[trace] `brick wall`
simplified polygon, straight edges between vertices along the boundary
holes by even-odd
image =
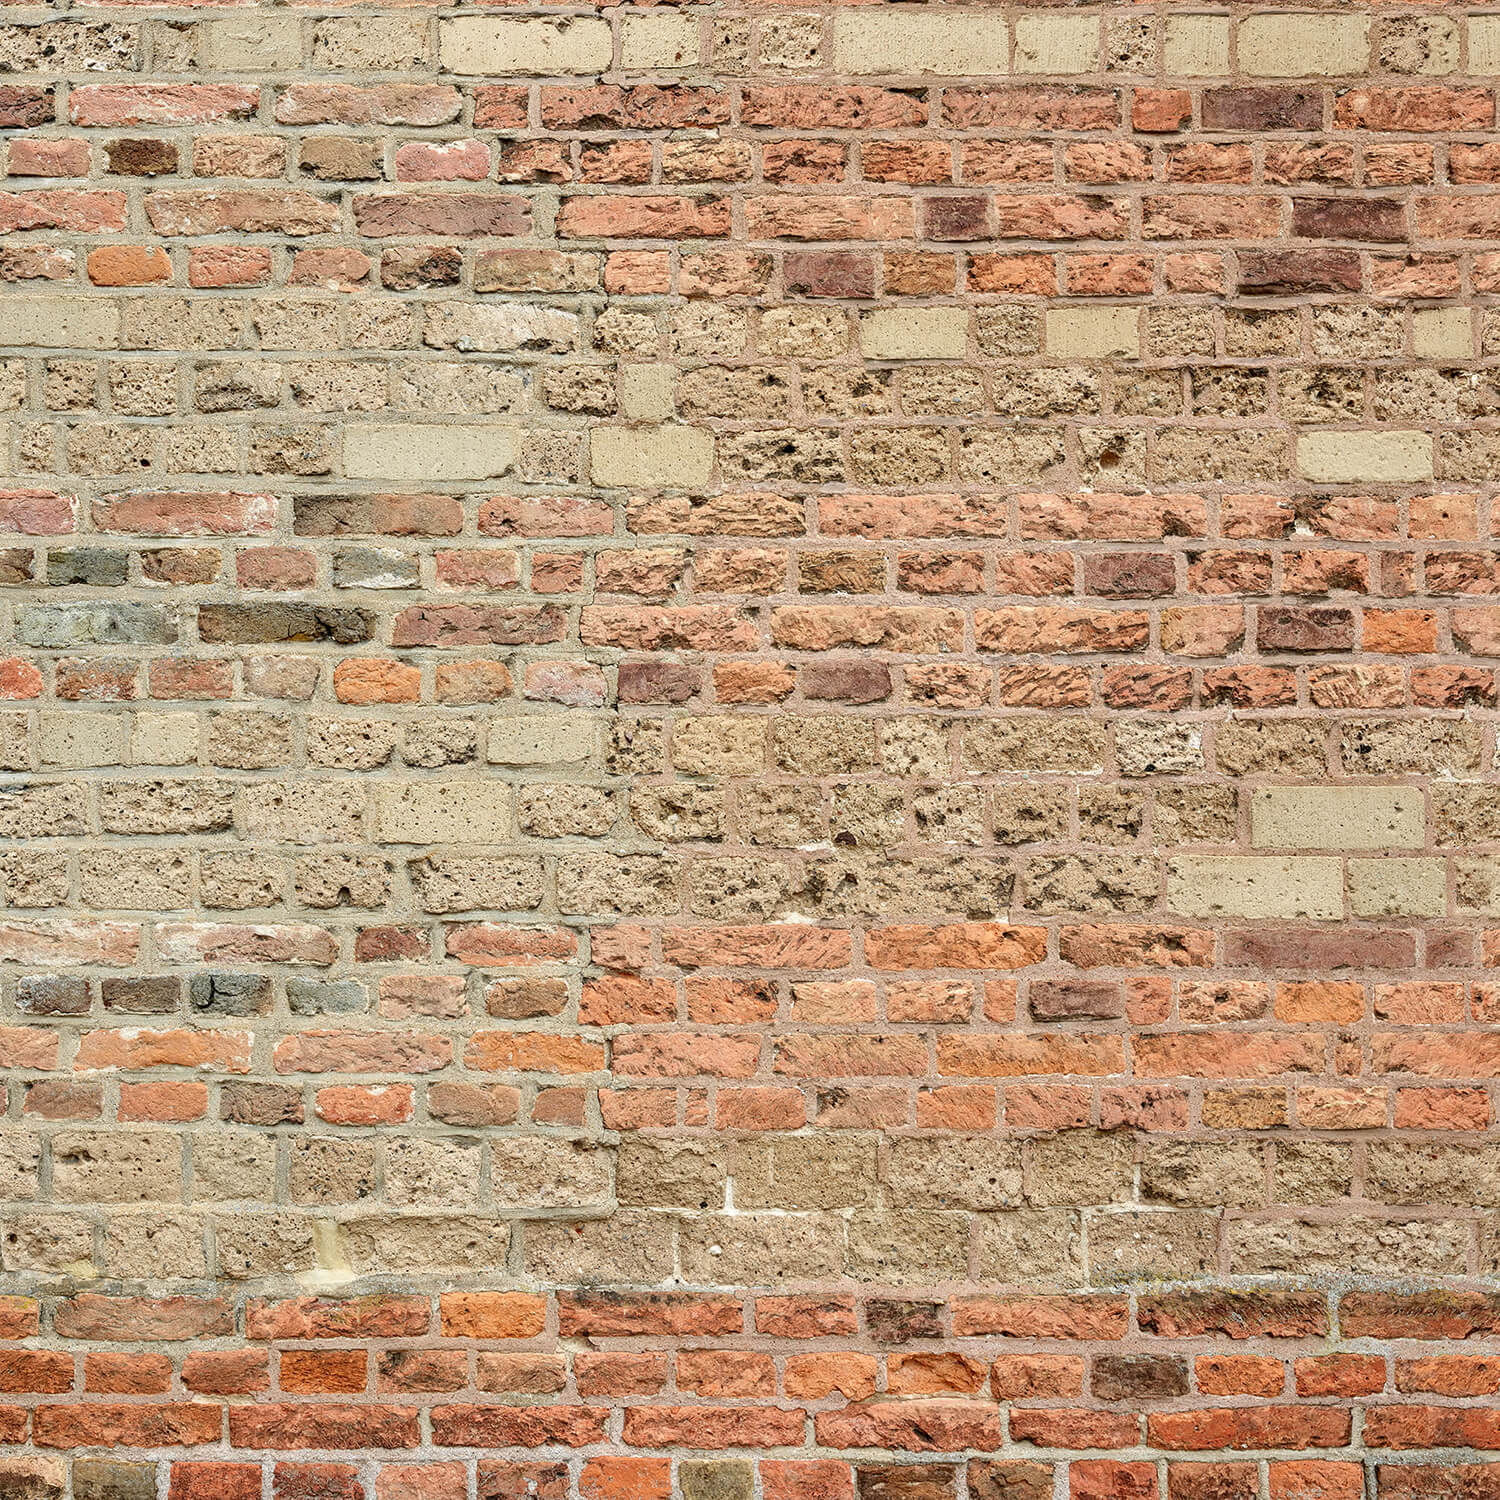
[[[714,3],[629,7],[217,4],[7,7],[0,28],[2,123],[0,829],[0,1500],[1457,1500],[1500,1498],[1500,789],[1494,747],[1500,580],[1490,491],[1500,459],[1500,14],[1459,0],[1393,6]]]

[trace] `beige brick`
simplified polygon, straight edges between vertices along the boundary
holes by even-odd
[[[1419,359],[1467,362],[1474,357],[1473,325],[1470,310],[1462,305],[1419,310],[1412,315],[1413,351]]]
[[[841,9],[835,16],[835,69],[849,73],[890,75],[997,76],[1008,72],[1008,38],[1004,16],[995,10],[937,13],[920,6],[890,6],[882,8],[860,7]]]
[[[42,765],[49,768],[75,768],[122,764],[128,756],[129,721],[118,714],[79,712],[44,712],[40,719],[40,746]]]
[[[1395,432],[1321,432],[1302,434],[1297,441],[1297,468],[1303,479],[1323,483],[1393,483],[1431,480],[1433,476],[1433,446],[1430,434],[1409,431]]]
[[[1244,74],[1261,77],[1300,77],[1345,76],[1362,72],[1368,67],[1370,47],[1368,16],[1355,14],[1262,12],[1245,17],[1238,26],[1238,66]]]
[[[1167,907],[1182,915],[1333,920],[1343,916],[1342,860],[1328,857],[1184,856],[1167,862]]]
[[[645,421],[663,421],[674,415],[674,395],[675,367],[664,364],[632,364],[621,367],[620,399],[622,415],[632,420]]]
[[[1326,787],[1276,786],[1257,789],[1251,799],[1251,843],[1257,847],[1340,850],[1420,847],[1424,841],[1424,807],[1421,791],[1415,787]]]
[[[550,713],[512,716],[490,720],[487,730],[487,758],[492,764],[513,765],[569,765],[593,760],[598,754],[598,722],[572,714]]]
[[[104,349],[117,347],[119,343],[119,303],[88,295],[75,294],[67,296],[6,296],[0,299],[0,346]]]
[[[301,21],[296,15],[272,16],[254,14],[206,23],[201,28],[203,66],[212,72],[255,72],[292,69],[299,65],[302,55]]]
[[[1468,24],[1468,72],[1477,77],[1500,74],[1500,13],[1470,17]]]
[[[466,16],[440,21],[439,56],[443,70],[460,75],[518,75],[559,76],[598,73],[610,67],[614,50],[608,22],[593,18],[554,19],[477,16]]]
[[[676,425],[632,427],[596,427],[590,437],[590,475],[597,485],[648,488],[674,488],[706,485],[712,470],[714,447],[712,436],[698,429]]]
[[[511,838],[512,789],[508,785],[492,781],[464,781],[447,778],[382,785],[378,792],[378,821],[380,838],[395,843],[497,843]]]
[[[1228,17],[1209,15],[1168,16],[1165,25],[1163,64],[1167,77],[1225,76],[1230,72],[1230,25]]]
[[[344,472],[347,478],[390,480],[435,481],[494,478],[504,474],[515,459],[520,436],[515,429],[501,426],[414,424],[354,424],[345,429],[343,445]]]
[[[1046,316],[1047,351],[1054,358],[1087,358],[1140,357],[1140,309],[1133,306],[1103,306],[1099,307],[1069,307],[1050,309]]]
[[[862,355],[868,359],[900,360],[933,358],[938,359],[962,358],[966,352],[968,320],[967,310],[957,307],[917,307],[886,309],[866,314],[860,324],[860,342]]]
[[[130,758],[134,764],[168,766],[185,764],[196,760],[198,753],[198,720],[195,714],[178,712],[170,713],[141,712],[133,717]]]
[[[1439,858],[1393,857],[1382,859],[1355,859],[1348,863],[1348,887],[1351,910],[1355,916],[1373,918],[1392,916],[1443,916],[1446,911],[1446,862]]]
[[[621,66],[626,69],[654,70],[691,68],[699,64],[701,57],[700,27],[695,15],[681,15],[666,11],[649,14],[627,16],[621,28]]]
[[[1055,13],[1021,15],[1015,25],[1015,72],[1066,75],[1091,72],[1097,69],[1099,54],[1099,20],[1096,14],[1071,15]]]

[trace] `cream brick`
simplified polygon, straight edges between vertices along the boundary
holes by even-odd
[[[1412,318],[1414,354],[1421,359],[1456,361],[1468,361],[1474,357],[1472,317],[1468,307],[1452,306],[1415,311]]]
[[[1099,21],[1097,15],[1072,15],[1050,13],[1022,15],[1015,23],[1015,72],[1068,75],[1095,71],[1098,67],[1099,51]]]
[[[663,11],[651,14],[626,16],[621,29],[621,66],[626,69],[656,70],[690,68],[698,65],[701,60],[700,26],[696,18]]]
[[[1433,476],[1433,451],[1431,435],[1419,432],[1320,432],[1303,434],[1297,440],[1297,465],[1302,478],[1319,483],[1392,483],[1431,480]]]
[[[477,16],[466,16],[441,21],[439,35],[439,58],[443,70],[460,75],[518,75],[557,76],[599,73],[610,67],[614,48],[608,22],[593,18],[554,19]]]
[[[553,713],[498,718],[490,721],[487,728],[487,758],[492,764],[515,765],[569,765],[593,760],[598,754],[598,722],[574,715]]]
[[[133,718],[130,759],[134,764],[167,766],[187,764],[196,760],[198,753],[198,720],[195,714],[141,712]]]
[[[1194,916],[1226,916],[1259,919],[1282,918],[1332,920],[1343,916],[1342,860],[1328,857],[1184,856],[1169,861],[1167,873],[1167,906],[1172,912]]]
[[[76,768],[123,764],[128,758],[129,723],[127,719],[117,714],[81,712],[44,712],[40,719],[40,751],[43,766],[49,768]]]
[[[249,15],[207,23],[201,28],[203,66],[211,72],[256,72],[293,69],[299,65],[302,55],[301,19],[294,15],[279,16]]]
[[[854,7],[839,11],[835,18],[835,70],[866,75],[998,76],[1008,72],[1008,38],[1004,17],[997,11],[937,13],[920,6]]]
[[[622,415],[632,420],[663,422],[674,414],[674,392],[675,367],[664,364],[631,364],[622,367],[620,394]]]
[[[347,478],[426,481],[482,479],[503,475],[514,461],[520,436],[515,429],[498,426],[415,424],[354,424],[345,429],[343,448],[344,473]]]
[[[590,437],[590,464],[592,480],[599,485],[647,488],[693,487],[706,484],[713,468],[714,446],[712,436],[698,429],[674,425],[632,427],[595,427]]]
[[[1238,65],[1243,74],[1261,77],[1303,77],[1344,76],[1365,72],[1370,60],[1369,16],[1356,14],[1263,12],[1243,18],[1238,27]]]
[[[966,352],[968,320],[967,310],[957,307],[913,307],[881,310],[866,314],[860,324],[861,352],[865,358],[893,360],[962,358]]]
[[[0,299],[0,346],[103,349],[119,347],[118,303],[76,293],[68,296],[6,296]]]
[[[512,790],[508,785],[492,781],[462,781],[447,777],[430,781],[387,784],[378,790],[378,818],[380,838],[395,843],[494,843],[507,841],[511,836]]]
[[[1468,71],[1472,76],[1500,75],[1500,13],[1470,17],[1468,24]]]
[[[1392,916],[1443,916],[1446,911],[1446,862],[1438,858],[1393,857],[1384,859],[1357,859],[1349,861],[1348,884],[1351,911],[1357,916],[1373,918]]]
[[[1133,306],[1103,306],[1099,307],[1069,307],[1050,309],[1046,316],[1047,351],[1051,356],[1061,358],[1093,358],[1140,357],[1140,309]]]
[[[1251,843],[1256,847],[1340,850],[1420,847],[1425,840],[1423,796],[1417,787],[1327,787],[1277,786],[1256,789],[1251,800]]]
[[[1170,77],[1224,76],[1230,72],[1230,25],[1228,17],[1208,15],[1168,16],[1165,26],[1163,61],[1166,74]]]

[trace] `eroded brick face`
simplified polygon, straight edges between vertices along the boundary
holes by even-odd
[[[1491,1500],[1500,1495],[1500,799],[1493,732],[1500,619],[1491,491],[1500,455],[1500,141],[1494,136],[1500,17],[1478,4],[711,4],[570,7],[375,4],[13,7],[0,16],[0,408],[0,771],[0,1500]]]

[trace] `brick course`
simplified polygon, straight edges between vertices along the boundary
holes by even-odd
[[[1494,476],[1500,453],[1500,17],[1474,4],[737,4],[618,6],[58,3],[0,14],[0,431],[0,1066],[0,1500],[1483,1500],[1500,1495],[1500,813]]]

